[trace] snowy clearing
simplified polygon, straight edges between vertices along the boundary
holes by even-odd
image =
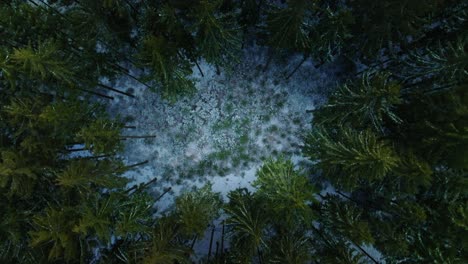
[[[312,61],[307,60],[293,76],[286,82],[285,77],[303,57],[292,57],[289,62],[272,63],[264,73],[263,68],[268,53],[265,48],[253,47],[245,51],[240,63],[229,73],[216,74],[216,70],[204,62],[200,62],[204,78],[194,66],[193,77],[196,83],[197,92],[174,103],[169,102],[140,84],[129,78],[122,78],[110,84],[121,89],[129,89],[135,93],[136,99],[121,96],[117,96],[109,108],[112,113],[135,118],[131,125],[138,128],[125,130],[123,134],[136,135],[155,135],[155,138],[126,140],[123,158],[129,164],[150,160],[147,164],[125,174],[137,183],[146,182],[158,176],[158,183],[154,191],[155,196],[159,195],[165,187],[171,187],[172,191],[157,203],[160,211],[168,207],[176,195],[185,190],[201,186],[208,182],[213,183],[213,191],[221,192],[224,198],[229,191],[241,187],[251,188],[256,171],[265,158],[281,156],[290,158],[297,164],[307,162],[300,154],[301,137],[310,127],[312,115],[309,111],[325,100],[324,93],[335,86],[340,69],[336,65],[328,64],[316,70]]]

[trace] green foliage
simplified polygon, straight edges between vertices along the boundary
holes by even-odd
[[[237,28],[235,28],[235,21],[232,15],[220,13],[219,11],[222,1],[218,0],[201,0],[196,4],[192,13],[195,22],[193,26],[195,33],[194,41],[200,55],[209,63],[219,66],[228,66],[235,60],[240,49],[240,44],[239,32]]]
[[[229,203],[225,205],[224,210],[228,216],[226,220],[226,224],[231,226],[229,232],[231,238],[232,248],[238,252],[242,252],[242,255],[238,260],[242,262],[249,262],[258,249],[266,246],[265,228],[267,228],[268,223],[267,212],[265,209],[265,202],[253,195],[245,189],[238,189],[228,193]]]
[[[29,196],[32,192],[38,176],[36,172],[40,169],[35,164],[28,160],[23,156],[11,151],[4,150],[0,152],[0,188],[6,190],[7,195]]]
[[[178,221],[181,226],[181,232],[188,236],[194,235],[203,236],[204,232],[210,223],[219,216],[219,210],[222,204],[222,200],[219,193],[213,193],[211,189],[211,185],[207,184],[202,188],[195,191],[187,192],[176,198],[175,205],[175,213],[178,217]]]
[[[400,91],[400,85],[396,82],[389,79],[390,75],[387,73],[382,73],[372,74],[368,72],[363,75],[361,82],[355,82],[343,85],[332,94],[326,104],[316,111],[316,122],[320,124],[339,126],[346,125],[359,128],[365,127],[371,125],[378,130],[382,130],[385,121],[389,121],[400,124],[401,120],[397,115],[394,110],[397,105],[401,104]]]
[[[15,64],[16,68],[22,67],[23,71],[27,72],[32,76],[38,76],[43,79],[50,77],[52,77],[64,82],[71,83],[73,77],[73,73],[68,64],[67,59],[60,56],[57,45],[51,41],[46,41],[39,44],[38,48],[34,49],[30,46],[25,48],[15,49],[14,50],[10,57],[13,64]]]
[[[55,260],[63,258],[67,261],[70,261],[77,258],[80,254],[78,234],[72,232],[73,228],[76,223],[77,216],[73,208],[67,207],[58,209],[52,208],[47,208],[44,214],[38,215],[34,217],[35,230],[30,232],[31,238],[31,246],[36,247],[42,245],[49,248],[49,252],[48,256],[49,260]]]
[[[396,182],[392,182],[398,189],[399,192],[410,193],[414,194],[418,192],[420,188],[428,188],[432,181],[432,176],[433,172],[432,169],[428,163],[418,158],[413,154],[409,152],[406,156],[402,155],[402,157],[399,161],[398,166],[394,169],[395,173],[400,179]]]
[[[179,233],[179,227],[175,224],[177,220],[169,216],[167,217],[162,217],[158,222],[154,229],[150,244],[148,248],[148,251],[143,258],[142,263],[149,264],[155,263],[168,264],[172,264],[176,261],[178,263],[191,263],[187,256],[188,256],[190,252],[190,248],[177,243],[177,237]]]
[[[306,155],[318,161],[317,167],[323,170],[324,174],[328,177],[338,186],[347,190],[352,190],[359,186],[360,183],[377,181],[382,179],[397,166],[399,159],[393,149],[384,142],[378,139],[374,133],[368,130],[359,132],[345,127],[335,135],[322,128],[315,128],[313,132],[307,137],[304,149]]]
[[[188,76],[191,72],[190,64],[186,61],[180,59],[176,49],[169,44],[163,37],[149,36],[143,40],[142,48],[140,51],[139,57],[144,65],[151,67],[153,72],[153,76],[160,84],[162,89],[161,92],[165,98],[173,100],[179,95],[193,93],[195,88],[193,81],[190,80]]]
[[[117,214],[118,221],[116,223],[115,234],[121,238],[130,240],[133,239],[137,239],[143,235],[147,235],[151,233],[150,224],[153,220],[152,211],[152,207],[154,203],[154,199],[147,193],[141,191],[137,193],[133,193],[130,197],[126,195],[119,194],[118,208]]]
[[[277,221],[292,224],[300,219],[307,224],[311,219],[309,204],[315,201],[314,196],[314,189],[305,176],[294,170],[294,166],[290,160],[279,159],[275,161],[271,160],[266,161],[262,167],[257,172],[257,178],[252,185],[257,188],[257,195],[262,199],[269,203],[269,207],[272,208],[274,216],[280,216]]]
[[[336,263],[339,264],[361,264],[370,263],[364,258],[366,257],[349,243],[341,242],[333,244],[333,248],[329,247],[324,251],[320,253],[320,259],[323,263],[332,264]]]
[[[269,33],[268,44],[277,48],[290,48],[301,51],[308,50],[311,44],[308,33],[310,30],[311,25],[309,24],[307,15],[314,5],[312,1],[296,0],[288,1],[288,7],[284,8],[271,7],[267,16],[267,32]]]
[[[107,188],[124,188],[128,180],[115,175],[120,169],[114,162],[107,161],[97,162],[90,160],[78,160],[70,162],[65,170],[57,176],[57,184],[66,188],[72,188],[77,189],[81,192],[89,192],[96,186]]]
[[[321,223],[327,228],[349,239],[354,243],[361,244],[371,244],[375,241],[371,234],[368,224],[363,218],[361,209],[349,203],[340,202],[336,197],[328,196],[321,210]]]
[[[99,118],[101,119],[97,119],[87,127],[83,127],[78,134],[78,139],[83,140],[86,147],[96,154],[110,154],[114,153],[120,149],[122,145],[120,139],[120,134],[121,124],[107,119]]]
[[[126,190],[127,179],[120,175],[127,169],[114,155],[121,151],[120,121],[107,118],[104,106],[79,91],[91,92],[100,78],[135,72],[148,73],[163,96],[171,100],[194,91],[194,83],[190,78],[192,66],[201,58],[218,67],[232,66],[239,54],[241,30],[246,44],[251,40],[272,47],[274,51],[300,52],[323,62],[339,55],[379,68],[375,73],[366,72],[361,78],[342,85],[314,115],[316,127],[306,139],[304,153],[314,161],[311,171],[340,192],[340,198],[317,194],[305,173],[296,171],[289,160],[268,160],[257,173],[255,194],[243,189],[232,191],[224,208],[231,248],[209,262],[322,263],[365,263],[370,258],[360,244],[372,244],[388,263],[462,263],[467,257],[467,185],[468,143],[466,2],[433,0],[415,1],[386,0],[322,1],[291,0],[287,1],[165,1],[87,0],[34,2],[10,0],[0,3],[0,21],[2,36],[0,42],[0,263],[86,263],[94,261],[95,249],[103,262],[158,263],[191,263],[191,239],[196,235],[200,238],[211,221],[218,216],[221,198],[208,187],[178,197],[172,214],[157,218],[152,214],[153,200],[142,188]],[[69,154],[77,144],[84,144],[96,156],[80,157]],[[248,123],[239,127],[239,143],[248,143]],[[248,157],[241,146],[237,162]],[[224,129],[233,124],[221,123],[215,129]],[[218,153],[220,159],[228,160],[227,153]],[[320,204],[313,198],[322,197]]]
[[[342,53],[346,48],[347,41],[352,37],[350,30],[350,26],[355,22],[352,12],[350,10],[342,9],[334,11],[327,7],[323,12],[327,15],[322,20],[322,21],[313,27],[311,31],[311,41],[310,53],[315,57],[321,60],[330,60],[335,56]]]
[[[431,79],[436,79],[439,83],[444,84],[444,82],[462,82],[468,78],[468,73],[466,69],[468,68],[468,54],[467,49],[468,41],[468,37],[461,37],[453,42],[439,42],[435,48],[427,47],[421,51],[415,51],[410,54],[410,60],[405,61],[412,70],[408,73],[412,74],[406,78],[411,79],[421,77],[425,77],[430,76]]]
[[[292,264],[309,263],[312,258],[310,240],[311,239],[304,234],[305,233],[300,232],[291,234],[281,235],[272,238],[272,244],[269,252],[268,253],[268,263],[285,263]]]
[[[425,0],[420,2],[387,0],[380,2],[369,0],[358,0],[350,3],[350,7],[355,15],[356,22],[353,29],[355,48],[360,50],[365,56],[374,57],[377,55],[377,51],[395,44],[405,45],[409,42],[406,36],[410,35],[416,38],[420,37],[424,31],[424,26],[430,23],[435,14],[443,12],[443,8],[448,5],[443,2],[431,0]]]
[[[95,236],[106,244],[110,242],[112,228],[111,222],[111,218],[113,214],[113,210],[115,210],[117,206],[116,202],[117,202],[113,195],[106,197],[100,197],[91,195],[93,196],[88,197],[87,202],[83,204],[81,209],[79,213],[80,217],[76,224],[73,226],[72,231],[85,237],[88,234],[95,234]]]

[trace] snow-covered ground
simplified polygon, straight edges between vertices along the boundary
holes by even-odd
[[[176,195],[185,190],[201,186],[208,182],[213,183],[213,190],[221,193],[225,197],[229,191],[241,187],[252,188],[251,183],[255,178],[255,173],[264,159],[281,155],[298,163],[307,162],[300,155],[301,136],[310,128],[312,114],[308,111],[324,101],[324,94],[336,85],[336,76],[340,69],[336,65],[328,64],[316,70],[311,60],[306,61],[289,81],[284,77],[301,60],[301,56],[292,57],[289,62],[273,62],[264,73],[263,68],[267,55],[267,50],[260,47],[252,47],[245,50],[240,63],[229,73],[224,72],[218,75],[213,67],[203,62],[200,62],[204,78],[194,66],[192,78],[196,81],[197,92],[191,96],[181,98],[172,104],[133,79],[123,77],[108,83],[114,87],[124,90],[130,89],[137,97],[131,98],[117,95],[109,108],[112,113],[134,118],[129,124],[137,129],[126,129],[123,134],[128,135],[155,135],[155,138],[126,140],[123,156],[128,164],[149,160],[147,164],[127,173],[137,183],[147,182],[156,176],[158,179],[154,192],[157,196],[166,187],[172,187],[172,191],[157,203],[160,211],[168,207]]]

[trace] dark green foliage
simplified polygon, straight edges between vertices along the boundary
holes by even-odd
[[[311,1],[299,0],[290,0],[286,8],[278,8],[273,6],[268,12],[267,25],[267,30],[269,34],[268,40],[268,44],[276,48],[290,48],[294,50],[304,51],[309,49],[311,44],[308,33],[311,26],[308,21],[311,12],[314,5]]]
[[[262,199],[275,206],[272,208],[273,217],[276,215],[281,215],[277,222],[284,221],[286,225],[294,223],[299,219],[307,224],[311,219],[311,212],[308,205],[315,200],[313,195],[314,191],[313,187],[305,176],[295,171],[291,161],[280,159],[276,161],[270,160],[266,161],[262,167],[257,172],[257,178],[253,184],[257,189],[256,194]]]
[[[31,246],[36,247],[43,244],[47,245],[48,249],[48,259],[51,261],[64,258],[66,261],[70,261],[78,257],[80,251],[78,234],[74,233],[73,230],[76,220],[77,215],[73,208],[68,207],[66,208],[47,208],[44,215],[35,216],[33,222],[37,229],[36,231],[30,231],[31,239]]]
[[[374,57],[379,50],[386,47],[392,51],[392,45],[407,45],[408,43],[406,36],[410,35],[414,38],[418,38],[425,33],[425,25],[431,24],[431,18],[443,12],[444,7],[448,5],[443,2],[434,0],[428,0],[416,2],[410,1],[391,0],[379,2],[368,0],[359,0],[350,2],[350,6],[355,14],[356,23],[353,28],[354,41],[356,44],[355,48],[359,49],[367,56]]]
[[[266,246],[265,230],[268,226],[267,212],[265,209],[265,203],[253,195],[245,189],[238,189],[229,193],[229,202],[224,209],[228,216],[226,223],[232,227],[229,230],[231,238],[232,248],[239,253],[242,252],[242,255],[238,256],[241,263],[248,262],[255,255],[258,249]]]
[[[326,229],[333,230],[334,233],[341,234],[345,239],[349,239],[352,243],[363,244],[371,244],[375,241],[372,236],[368,225],[364,220],[362,216],[362,210],[353,204],[349,203],[344,203],[337,198],[330,196],[326,200],[321,209],[321,222]]]
[[[268,263],[284,263],[293,264],[308,263],[312,258],[312,248],[310,242],[310,237],[303,233],[299,230],[296,234],[291,232],[283,235],[283,234],[272,238],[272,245],[271,245],[267,255]]]
[[[160,82],[162,95],[169,99],[174,100],[177,95],[192,93],[195,89],[194,84],[188,77],[191,72],[190,64],[186,60],[181,60],[177,52],[163,37],[149,36],[143,40],[143,48],[139,55],[144,65],[150,66],[153,71],[154,78]]]
[[[182,233],[187,236],[194,235],[203,236],[204,232],[211,222],[219,216],[219,209],[221,208],[222,202],[221,198],[218,193],[213,193],[211,190],[211,185],[205,185],[204,187],[198,190],[183,194],[176,199],[175,206],[176,213],[179,217],[179,221],[183,224]]]
[[[468,73],[466,69],[468,68],[468,54],[467,50],[468,44],[468,37],[462,37],[453,42],[444,43],[440,42],[434,48],[428,47],[421,51],[416,51],[412,53],[409,61],[407,62],[411,68],[411,75],[407,77],[411,79],[419,77],[428,77],[436,80],[442,84],[445,82],[462,82],[468,78]]]
[[[466,190],[466,166],[467,162],[466,125],[466,32],[452,39],[451,32],[461,32],[455,26],[443,35],[425,35],[416,23],[427,23],[431,20],[419,20],[405,28],[395,23],[407,23],[411,16],[440,12],[434,8],[444,4],[433,2],[418,10],[411,3],[402,13],[408,16],[398,21],[391,19],[371,26],[371,31],[388,23],[388,31],[410,32],[414,36],[422,35],[426,42],[414,42],[413,50],[406,55],[397,57],[398,61],[388,64],[385,73],[363,74],[362,80],[353,80],[332,94],[329,102],[314,112],[314,117],[318,125],[306,139],[304,153],[317,163],[314,169],[328,182],[338,189],[339,199],[326,196],[319,217],[323,237],[329,237],[322,250],[327,253],[327,248],[334,247],[336,238],[357,247],[368,259],[373,258],[358,247],[362,243],[372,243],[388,263],[420,263],[424,262],[445,263],[462,263],[466,256]],[[392,39],[404,48],[406,40],[387,35],[374,34],[368,38],[364,49],[381,48],[380,43]],[[400,3],[395,0],[386,12],[391,14]],[[357,24],[372,16],[372,12],[367,16],[356,18]],[[355,0],[352,5],[364,3]]]
[[[368,130],[361,132],[347,128],[344,128],[335,135],[323,129],[316,128],[312,134],[306,139],[305,154],[318,161],[317,167],[323,170],[324,174],[332,180],[334,184],[347,190],[352,190],[367,181],[373,181],[383,179],[398,163],[398,157],[390,145],[383,142],[372,132]]]
[[[334,11],[329,6],[322,11],[325,15],[321,22],[314,26],[311,31],[311,43],[310,52],[314,58],[321,60],[332,60],[334,56],[343,52],[346,48],[347,42],[352,36],[350,31],[350,27],[354,22],[354,18],[352,12],[346,9],[342,9]]]
[[[195,44],[198,49],[198,53],[208,62],[216,66],[228,66],[233,63],[236,59],[240,44],[239,31],[235,24],[235,20],[231,14],[224,14],[219,11],[222,1],[218,0],[202,0],[194,7],[192,15],[194,19],[195,39],[194,37]]]
[[[190,263],[188,256],[190,252],[190,248],[186,246],[182,245],[177,242],[177,237],[179,233],[179,227],[174,224],[175,219],[171,217],[162,217],[158,222],[153,232],[151,241],[148,248],[146,255],[141,262],[146,264],[154,263],[171,264],[177,261],[177,263]]]
[[[111,154],[119,150],[121,146],[120,139],[120,134],[121,124],[109,120],[103,119],[97,119],[88,126],[82,128],[78,134],[77,137],[78,140],[83,140],[86,147],[91,150],[96,154]]]
[[[72,77],[72,72],[67,67],[67,60],[59,59],[58,52],[58,47],[54,43],[50,42],[39,43],[39,46],[36,51],[29,47],[14,50],[10,57],[13,65],[17,68],[22,68],[22,71],[29,73],[30,76],[37,76],[43,79],[47,79],[50,75],[58,80],[69,82]]]
[[[397,82],[389,79],[389,73],[381,73],[373,74],[368,72],[363,75],[362,80],[343,85],[334,92],[330,97],[328,102],[317,111],[316,123],[320,124],[338,126],[347,125],[361,129],[364,127],[371,125],[377,130],[383,130],[382,124],[385,118],[399,124],[401,120],[395,112],[395,108],[401,103],[400,91],[401,87]]]
[[[321,252],[320,253],[320,260],[324,263],[330,264],[334,263],[345,264],[360,264],[369,263],[365,256],[356,249],[352,247],[350,243],[339,242]]]

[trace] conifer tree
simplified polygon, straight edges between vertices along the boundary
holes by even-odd
[[[326,61],[331,61],[335,56],[343,53],[347,48],[346,46],[347,42],[352,36],[350,27],[354,24],[354,18],[352,12],[344,8],[341,8],[333,11],[329,5],[328,7],[322,8],[320,12],[324,13],[323,18],[311,28],[310,39],[310,49],[306,52],[309,53],[315,58],[323,62]]]
[[[231,226],[229,233],[231,237],[231,247],[233,251],[240,253],[235,255],[236,259],[243,263],[247,263],[251,261],[252,257],[260,252],[263,248],[267,247],[265,234],[265,230],[268,226],[267,212],[264,205],[266,203],[253,195],[245,189],[238,189],[228,193],[229,203],[225,206],[224,211],[229,215],[225,223]]]
[[[310,34],[312,25],[311,18],[315,8],[317,8],[312,1],[295,0],[287,1],[287,6],[283,8],[277,7],[273,5],[267,10],[266,28],[265,29],[267,35],[266,44],[273,48],[273,49],[267,60],[264,71],[267,69],[273,58],[280,50],[287,50],[295,52],[302,52],[309,53],[311,46]],[[303,57],[306,58],[307,54]]]
[[[324,203],[322,209],[320,210],[321,222],[326,228],[335,234],[339,235],[341,234],[345,239],[349,239],[352,243],[361,244],[371,244],[375,241],[372,236],[368,225],[361,216],[363,212],[356,206],[352,204],[339,201],[338,197],[329,196]]]
[[[167,98],[173,100],[179,95],[192,93],[195,89],[193,81],[189,79],[188,75],[191,74],[191,70],[190,65],[187,61],[180,58],[176,49],[169,44],[164,37],[149,36],[143,40],[143,46],[139,55],[144,65],[150,66],[152,70],[154,78],[158,81],[161,88],[162,95]]]
[[[383,122],[389,120],[396,123],[402,122],[395,112],[396,106],[401,103],[400,91],[401,87],[397,82],[390,79],[389,73],[379,73],[373,74],[368,72],[363,75],[362,80],[351,83],[342,85],[331,95],[328,102],[317,111],[317,115],[316,122],[327,126],[331,125],[336,126],[346,125],[358,128],[363,128],[371,125],[378,131],[383,131]],[[343,114],[346,110],[347,114]]]
[[[313,187],[305,176],[295,171],[291,161],[279,159],[275,161],[271,160],[266,161],[257,173],[257,178],[253,184],[257,189],[256,195],[261,199],[266,201],[272,209],[272,217],[280,216],[276,221],[277,223],[284,222],[286,226],[293,226],[299,222],[307,223],[311,221],[312,217],[309,204],[315,200],[313,196],[314,192]]]
[[[183,194],[176,199],[175,206],[176,213],[182,226],[181,233],[188,236],[196,235],[202,238],[204,232],[211,222],[219,216],[219,211],[222,203],[219,194],[213,193],[211,190],[211,185],[207,184],[201,189]]]
[[[233,62],[237,59],[237,54],[241,46],[239,34],[239,30],[235,24],[235,19],[232,14],[220,12],[220,7],[223,1],[215,0],[200,0],[193,8],[190,14],[193,18],[194,22],[194,29],[195,35],[194,39],[198,52],[207,62],[219,67],[232,66]]]
[[[306,155],[318,161],[317,165],[324,173],[328,177],[338,186],[346,190],[353,190],[361,184],[365,182],[369,182],[378,181],[382,179],[398,165],[398,157],[393,149],[382,141],[372,132],[368,130],[360,132],[352,129],[346,128],[336,133],[331,133],[324,129],[320,129],[316,128],[312,134],[306,140],[306,144],[304,148]]]

